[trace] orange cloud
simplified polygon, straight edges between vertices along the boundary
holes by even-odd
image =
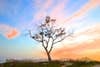
[[[62,42],[59,44],[55,45],[55,49],[54,50],[51,54],[53,59],[62,59],[66,58],[71,59],[80,59],[86,57],[91,58],[89,59],[100,61],[100,53],[99,55],[100,49],[100,24],[95,24],[97,25],[94,25],[85,29],[83,29],[79,32],[75,33],[75,35],[73,34],[74,35],[69,43],[69,39],[68,41],[67,39]],[[44,57],[46,57],[46,55],[44,52]],[[60,45],[62,46],[59,46]]]
[[[70,39],[66,39],[60,43],[55,45],[54,48],[55,48],[51,54],[53,59],[61,59],[64,58],[62,59],[67,58],[71,59],[69,58],[74,59],[80,59],[84,57],[87,57],[93,60],[95,60],[100,61],[100,53],[99,55],[100,49],[100,25],[98,22],[97,24],[89,26],[85,28],[79,29],[81,30],[74,33],[72,38]],[[44,52],[44,57],[46,57],[46,55]]]
[[[65,47],[65,46],[59,49],[56,49],[52,54],[53,57],[57,59],[65,58],[78,59],[82,58],[83,57],[88,57],[94,60],[95,59],[98,61],[100,61],[100,59],[96,59],[99,58],[100,58],[100,55],[99,57],[98,52],[100,52],[100,48],[99,50],[100,46],[99,43],[100,45],[100,39],[96,39],[94,42],[88,43],[83,43],[76,45],[78,46],[67,48],[69,47]],[[96,50],[99,49],[97,53],[97,51],[94,50]],[[90,50],[92,51],[87,51]],[[71,43],[71,45],[72,45],[72,44]],[[94,51],[94,52],[93,53],[93,51]]]
[[[100,51],[100,48],[99,50],[100,47],[95,49],[90,49],[84,50],[81,54],[81,56],[85,56],[91,58],[89,59],[100,61],[100,53],[99,55]]]
[[[100,26],[98,23],[97,25],[91,26],[91,27],[84,30],[82,31],[84,32],[79,32],[76,34],[75,35],[71,40],[69,43],[69,40],[66,39],[63,43],[60,43],[61,47],[58,48],[53,51],[52,56],[57,59],[65,58],[78,59],[82,58],[83,57],[89,57],[91,59],[95,60],[100,61],[100,55],[98,54],[100,51],[100,32],[99,28],[100,30]],[[58,45],[54,46],[57,47],[57,46]],[[83,36],[84,35],[86,36]],[[84,37],[81,37],[82,36]]]
[[[19,33],[17,30],[13,29],[13,30],[5,35],[8,39],[10,39],[16,37]]]
[[[20,32],[16,29],[8,25],[4,24],[0,24],[0,34],[4,35],[6,38],[10,39],[14,38],[19,35]]]

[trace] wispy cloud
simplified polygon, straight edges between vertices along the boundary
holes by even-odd
[[[56,18],[57,22],[56,20],[57,24],[61,24],[64,19],[65,19],[65,15],[64,8],[65,8],[68,1],[69,0],[65,0],[61,2],[56,5],[55,6],[52,10],[50,14],[50,15],[52,18]]]
[[[92,57],[93,54],[92,55],[92,51],[94,51],[95,51],[95,52],[93,53],[97,53],[96,52],[95,49],[96,50],[100,48],[100,44],[99,46],[100,42],[100,37],[99,39],[100,35],[100,29],[99,31],[100,27],[100,24],[97,24],[95,25],[83,30],[83,31],[76,33],[75,32],[75,36],[73,33],[74,37],[73,35],[72,39],[67,39],[63,42],[61,44],[62,46],[60,48],[56,49],[55,50],[52,55],[56,58],[60,59],[61,58],[70,58],[75,59],[80,58],[86,56],[92,58],[93,59],[95,59],[95,57],[93,58]],[[98,55],[97,57],[100,58]],[[57,47],[57,46],[58,45],[54,46]],[[98,54],[95,54],[95,56],[96,55]],[[99,60],[100,62],[100,59],[98,59]],[[97,50],[99,51],[100,51],[100,50]],[[60,51],[60,55],[59,53]]]
[[[66,46],[65,48],[65,46],[59,49],[56,49],[52,54],[54,57],[58,59],[63,58],[67,58],[78,59],[83,57],[87,57],[91,58],[91,57],[95,52],[95,56],[99,57],[100,58],[100,56],[97,56],[97,54],[98,54],[96,50],[98,49],[98,51],[100,51],[99,47],[100,49],[100,44],[99,46],[100,42],[99,39],[94,39],[96,40],[90,43],[86,43],[86,42],[79,44],[75,45],[77,46],[72,47],[68,47]],[[72,46],[73,46],[73,44],[69,44]],[[92,58],[92,59],[96,59],[95,58],[96,57]],[[98,60],[100,61],[100,59],[97,59]],[[91,52],[95,51],[94,52],[94,53]],[[63,44],[62,43],[62,45],[63,45]],[[66,43],[66,45],[67,45],[67,44]],[[60,54],[59,55],[59,53],[60,53]]]
[[[68,0],[65,0],[61,2],[56,5],[55,6],[52,10],[50,14],[50,16],[54,16],[54,18],[57,14],[62,13],[64,13],[61,11],[63,11],[66,4],[66,1]]]
[[[62,19],[63,21],[65,17],[64,12],[65,11],[63,11],[66,4],[68,0],[65,0],[56,4],[54,5],[56,6],[51,6],[53,5],[54,1],[52,0],[47,0],[46,3],[45,1],[43,6],[42,4],[42,8],[41,6],[40,11],[37,12],[34,19],[32,20],[36,19],[34,20],[38,20],[38,21],[42,19],[47,15],[49,15],[53,18],[56,18],[57,19],[57,23],[61,22],[62,22]],[[49,11],[49,7],[50,9],[52,7],[52,11],[50,13],[46,13]],[[60,22],[58,22],[58,21],[59,21]]]
[[[51,6],[53,2],[53,0],[45,0],[47,1],[43,3],[45,4],[40,5],[43,6],[39,9],[41,10],[39,11],[35,14],[35,20],[41,20],[45,15],[46,17],[46,12]]]
[[[20,33],[17,29],[5,24],[0,24],[0,34],[6,37],[6,38],[10,39],[14,38],[20,34],[18,33]]]
[[[83,5],[83,7],[82,7],[71,16],[64,20],[63,23],[67,22],[80,17],[85,14],[90,10],[98,6],[100,6],[100,0],[89,0],[88,2]]]

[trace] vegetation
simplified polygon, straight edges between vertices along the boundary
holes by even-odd
[[[72,61],[54,61],[47,63],[49,62],[30,62],[32,61],[28,62],[22,61],[8,62],[1,64],[0,63],[0,67],[95,67],[95,65],[100,65],[100,62],[92,61],[86,62],[88,61],[76,61],[70,60]]]

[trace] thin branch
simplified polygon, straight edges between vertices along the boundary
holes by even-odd
[[[49,44],[50,38],[49,36],[48,41],[46,41],[46,47],[47,49]]]
[[[44,44],[44,37],[42,33],[42,45],[46,52],[47,54],[48,52],[47,48]],[[43,33],[43,28],[42,31]]]
[[[52,33],[49,35],[47,42],[46,40],[46,47],[47,49],[50,41],[50,39],[52,37],[50,37]],[[46,27],[47,32],[52,32],[52,30],[53,26],[50,26],[52,27],[48,26],[50,27]],[[51,27],[50,28],[50,30],[47,28]]]
[[[31,30],[29,30],[29,34],[31,38],[32,37]]]
[[[45,45],[44,44],[44,40],[45,42],[44,37],[43,35],[45,34],[42,34],[42,42],[41,40],[42,44],[42,45],[46,51],[47,53],[48,51]],[[41,29],[43,33],[43,28],[41,28]]]
[[[30,37],[37,41],[39,42],[43,42],[40,40],[36,40],[38,39],[33,38],[34,36],[33,37],[30,29],[29,32]]]
[[[64,40],[66,37],[62,38],[59,40],[53,43],[55,44]]]
[[[54,39],[52,37],[52,41],[53,40],[50,48],[49,53],[52,51],[54,44]]]
[[[43,42],[41,40],[33,39],[39,42]]]
[[[71,34],[68,34],[68,35],[55,42],[53,43],[55,44],[64,40],[66,37],[71,36]],[[55,41],[57,39],[56,37]]]

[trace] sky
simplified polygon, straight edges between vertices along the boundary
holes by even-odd
[[[51,54],[53,59],[62,59],[66,58],[75,59],[79,59],[84,57],[88,57],[90,59],[100,61],[100,0],[59,0],[9,0],[0,0],[0,61],[4,58],[8,58],[27,59],[31,59],[42,58],[46,58],[46,56],[45,52],[42,47],[40,43],[37,42],[30,38],[28,34],[28,30],[32,30],[33,33],[36,33],[38,30],[38,26],[42,23],[43,23],[46,16],[50,16],[52,18],[56,19],[56,24],[59,26],[65,27],[66,29],[66,31],[73,31],[73,33],[72,37],[69,37],[60,43],[56,44]]]

